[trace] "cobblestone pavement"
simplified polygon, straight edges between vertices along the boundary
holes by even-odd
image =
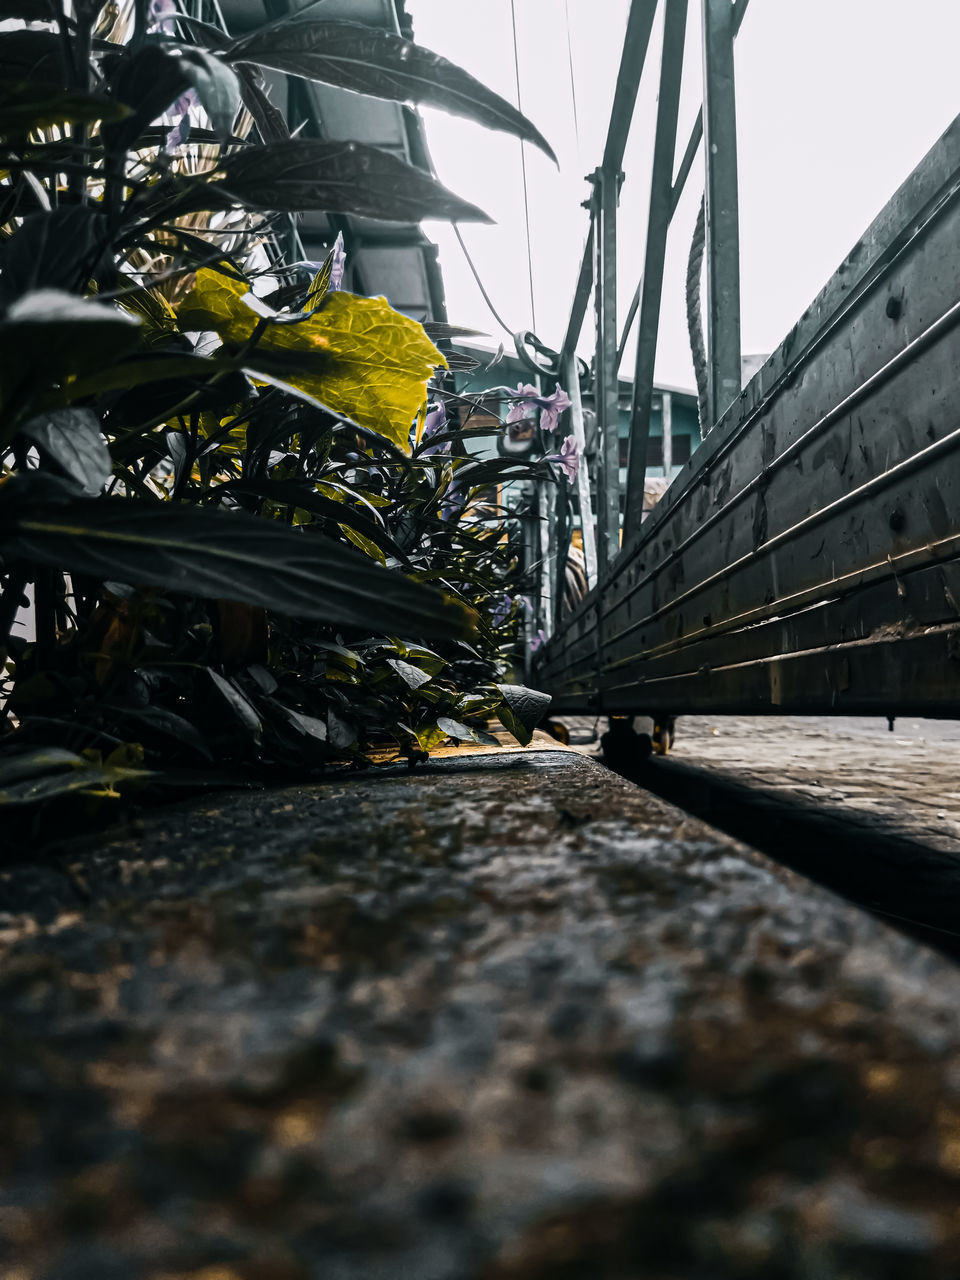
[[[952,1280],[960,1274],[960,970],[838,898],[570,751],[536,751],[441,760],[414,774],[392,769],[259,794],[227,793],[147,814],[135,828],[81,841],[55,859],[0,864],[0,1277],[25,1280]]]

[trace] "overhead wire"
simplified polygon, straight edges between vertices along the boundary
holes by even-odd
[[[525,152],[525,142],[520,138],[520,148],[525,226],[528,276],[532,327],[537,329],[534,289],[530,226],[528,187]],[[522,114],[522,103],[520,82],[515,0],[510,0],[511,19],[516,89],[517,108]]]
[[[575,139],[577,147],[578,162],[581,152],[578,117],[578,112],[571,37],[571,26],[569,12],[569,0],[564,0],[564,8],[569,77]]]
[[[494,318],[512,340],[516,331],[507,324],[497,310],[486,289],[471,255],[464,241],[458,225],[454,222],[453,229],[456,237],[471,272],[483,299]]]

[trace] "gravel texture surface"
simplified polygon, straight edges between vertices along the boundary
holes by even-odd
[[[67,858],[0,867],[0,1274],[7,1280],[626,1280],[955,1280],[960,1273],[960,975],[948,961],[570,751],[444,759],[413,776],[393,770],[265,793],[226,794],[149,815],[134,829],[79,843]]]

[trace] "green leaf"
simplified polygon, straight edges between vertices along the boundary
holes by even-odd
[[[39,91],[34,86],[26,85],[17,94],[0,96],[0,136],[25,134],[37,129],[67,123],[91,123],[95,121],[116,122],[130,115],[130,108],[102,95],[77,91],[52,89],[46,93]]]
[[[6,406],[15,393],[20,404],[27,403],[29,394],[40,386],[46,387],[66,375],[85,373],[113,364],[117,357],[138,342],[138,321],[109,306],[51,289],[40,289],[26,294],[10,307],[0,325],[0,406]]]
[[[524,746],[528,745],[532,738],[534,730],[546,714],[552,700],[550,695],[523,686],[510,684],[498,684],[497,687],[503,696],[504,700],[497,713],[501,721],[511,734]]]
[[[291,135],[283,113],[274,106],[269,97],[263,84],[263,78],[255,67],[241,64],[238,68],[243,103],[253,119],[264,143],[290,140]]]
[[[95,413],[87,408],[67,408],[40,415],[23,425],[20,433],[37,446],[57,463],[65,473],[91,495],[99,493],[111,474],[111,460],[109,450],[100,431],[100,422]]]
[[[417,322],[393,310],[384,298],[364,298],[336,291],[311,318],[295,325],[267,324],[248,363],[259,371],[276,374],[333,410],[378,433],[409,454],[411,426],[426,398],[427,382],[444,359]],[[226,345],[239,350],[249,341],[259,321],[243,300],[248,285],[209,269],[198,271],[195,287],[179,309],[182,329],[217,332]]]
[[[279,703],[273,703],[274,708],[288,724],[296,730],[301,735],[324,743],[328,743],[328,728],[325,722],[317,718],[287,707]]]
[[[178,64],[183,77],[196,91],[199,101],[210,118],[215,131],[223,142],[231,138],[235,119],[241,103],[240,85],[236,73],[219,58],[203,48],[185,45],[180,47]]]
[[[305,19],[298,14],[242,38],[224,55],[231,61],[252,62],[280,72],[328,83],[359,93],[388,100],[434,106],[495,129],[504,130],[533,143],[555,161],[553,150],[532,123],[508,102],[450,61],[392,32],[359,24]]]
[[[376,564],[360,552],[324,537],[236,512],[229,513],[135,499],[84,499],[44,504],[17,501],[10,481],[5,489],[8,530],[0,538],[2,554],[108,580],[147,584],[196,595],[259,605],[282,613],[381,631],[385,623],[399,630],[431,636],[461,636],[471,631],[473,613],[453,600]]]
[[[355,728],[336,714],[333,710],[329,709],[327,713],[328,739],[331,745],[338,749],[343,749],[351,746],[357,742],[357,732]]]
[[[478,737],[473,729],[449,717],[437,716],[436,725],[449,737],[458,741],[479,741]]]
[[[217,493],[232,492],[253,494],[273,503],[301,509],[319,517],[333,520],[341,526],[348,525],[370,543],[401,561],[406,559],[402,550],[374,519],[346,504],[346,490],[342,499],[329,498],[298,481],[276,481],[258,478],[250,481],[229,482],[217,487]],[[368,551],[374,558],[382,561],[382,557]]]
[[[382,550],[374,541],[366,537],[348,524],[341,522],[339,526],[346,539],[371,558],[386,567],[386,559]]]
[[[263,726],[259,714],[253,705],[233,683],[208,667],[206,673],[222,704],[254,746],[258,747],[262,745]]]
[[[0,789],[0,806],[16,807],[37,804],[71,794],[104,797],[115,796],[117,787],[122,784],[144,780],[154,776],[151,771],[124,767],[100,766],[81,759],[80,764],[63,771],[51,772],[44,770],[38,775],[4,785]]]
[[[23,751],[0,760],[0,788],[6,788],[23,780],[86,767],[87,763],[84,758],[64,749],[48,747]]]
[[[203,190],[192,191],[193,210],[223,207],[223,196],[227,193],[251,208],[296,213],[314,210],[355,214],[387,221],[419,222],[424,219],[492,222],[486,213],[447,190],[429,174],[384,151],[352,141],[338,142],[297,139],[261,147],[248,147],[225,158],[220,166],[225,192],[217,192],[220,182],[208,187],[206,196],[220,203],[206,204]],[[191,211],[191,204],[177,209],[181,213]]]
[[[185,749],[212,762],[214,757],[210,748],[193,723],[174,712],[159,706],[144,706],[103,703],[104,707],[117,716],[121,724],[128,725],[131,721],[139,737],[147,744],[152,738],[162,743],[166,750],[179,753]]]
[[[16,86],[21,90],[29,85],[33,93],[49,92],[55,94],[65,87],[62,80],[61,43],[59,35],[51,31],[43,31],[32,29],[21,29],[0,33],[0,84]]]
[[[184,393],[204,390],[217,375],[219,382],[226,382],[226,375],[240,375],[237,361],[177,353],[155,352],[142,357],[119,362],[96,375],[81,377],[65,386],[58,397],[61,401],[70,402],[111,391],[126,390],[176,380],[184,383],[169,395],[157,393],[151,404],[154,412],[162,412],[168,403],[171,407]],[[195,409],[209,407],[208,401],[201,396],[194,404]]]
[[[139,47],[123,46],[103,60],[111,96],[129,109],[125,118],[117,122],[104,123],[101,132],[106,147],[116,152],[124,151],[131,147],[145,129],[162,114],[182,95],[192,82],[187,78],[188,64],[174,53],[176,46],[153,40]]]
[[[401,660],[388,658],[386,662],[404,681],[410,688],[416,690],[431,680],[431,675],[421,669]]]
[[[0,306],[9,306],[17,299],[33,290],[54,289],[72,294],[84,285],[94,270],[96,258],[102,253],[107,220],[94,206],[61,206],[28,216],[17,231],[0,245]]]
[[[17,20],[32,22],[52,21],[58,14],[55,5],[46,0],[0,0],[0,21]]]

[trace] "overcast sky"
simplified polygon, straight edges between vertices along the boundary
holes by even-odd
[[[743,351],[765,353],[775,348],[889,197],[960,110],[960,3],[953,0],[804,0],[752,0],[736,49],[740,167]],[[559,170],[532,146],[526,148],[536,326],[531,316],[519,141],[436,111],[425,110],[428,139],[439,178],[454,191],[484,208],[497,220],[495,227],[465,225],[462,231],[489,292],[511,328],[534,328],[549,345],[558,347],[566,324],[587,225],[585,176],[601,159],[628,8],[627,0],[515,0],[522,107],[559,155]],[[418,41],[460,64],[512,102],[517,100],[509,0],[407,0]],[[619,224],[621,321],[642,268],[659,53],[657,20],[625,160]],[[700,157],[673,223],[668,251],[657,379],[671,385],[693,386],[684,315],[683,284],[686,257],[703,183]],[[504,337],[479,295],[449,227],[428,223],[427,231],[440,245],[450,321],[488,330],[493,347]],[[682,150],[700,104],[699,2],[691,0],[678,152]]]

